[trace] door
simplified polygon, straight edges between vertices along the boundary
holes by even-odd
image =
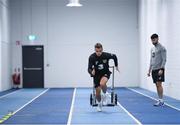
[[[44,88],[44,50],[43,46],[23,46],[22,49],[23,72],[23,88]]]

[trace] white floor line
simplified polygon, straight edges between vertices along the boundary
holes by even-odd
[[[129,111],[125,109],[119,102],[118,100],[117,105],[127,113],[138,125],[142,125],[142,123],[138,120],[129,112],[127,112]],[[109,97],[111,97],[109,93],[108,92]]]
[[[156,101],[157,101],[159,100],[155,98],[143,93],[138,91],[131,88],[126,88],[132,91],[142,95]],[[165,105],[178,111],[180,111],[180,109],[169,104],[165,102]]]
[[[11,92],[7,94],[0,96],[0,99],[6,97],[19,91],[20,90],[16,90],[16,91]]]
[[[31,100],[27,103],[18,109],[14,112],[11,114],[13,115],[20,111],[21,110],[28,105],[34,101],[39,97],[45,93],[49,90],[49,88],[45,90]]]
[[[75,87],[73,94],[73,96],[71,106],[69,115],[67,125],[71,125],[72,115],[74,107],[75,98],[76,94],[76,89]]]

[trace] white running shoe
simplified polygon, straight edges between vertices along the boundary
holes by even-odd
[[[108,94],[106,93],[105,95],[103,92],[102,97],[102,101],[103,105],[107,105],[108,103]]]
[[[102,103],[100,102],[98,102],[97,110],[98,112],[102,112]]]
[[[164,106],[164,101],[157,101],[154,105],[154,106],[159,107],[160,106]]]

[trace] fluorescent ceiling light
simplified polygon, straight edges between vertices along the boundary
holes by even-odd
[[[69,3],[65,6],[70,7],[81,7],[83,5],[79,3],[79,0],[69,0]]]

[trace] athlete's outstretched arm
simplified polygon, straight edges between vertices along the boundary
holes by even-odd
[[[118,67],[118,60],[116,55],[115,54],[107,53],[106,54],[108,58],[109,59],[113,59],[114,61],[115,66]]]
[[[89,57],[88,66],[88,72],[92,77],[93,73],[92,75],[93,67],[93,60],[91,56]]]
[[[115,66],[118,67],[118,60],[116,55],[114,54],[111,55],[113,60],[114,60]]]
[[[107,53],[106,52],[108,59],[113,59],[114,61],[115,66],[117,71],[120,72],[118,66],[118,60],[116,55],[115,54]]]

